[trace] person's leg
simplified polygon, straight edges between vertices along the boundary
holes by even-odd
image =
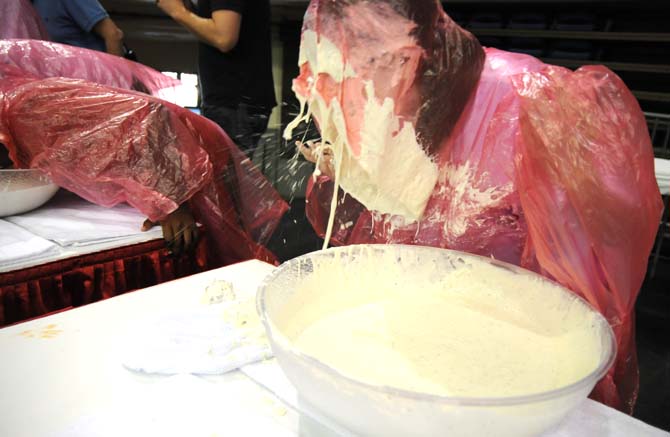
[[[252,106],[242,103],[236,109],[219,106],[215,106],[203,105],[203,115],[213,121],[223,128],[237,146],[251,159],[261,137],[266,130],[269,122],[269,116],[271,111],[265,108]]]
[[[11,168],[13,168],[13,163],[9,157],[9,153],[8,150],[4,144],[0,143],[0,169]]]
[[[241,102],[238,108],[238,116],[239,136],[237,144],[244,153],[251,159],[258,145],[260,138],[265,132],[268,126],[270,111],[265,108],[252,106]]]
[[[254,147],[256,147],[261,137],[266,131],[268,127],[271,111],[271,109],[261,108],[256,108],[250,111],[251,136]]]
[[[202,115],[218,124],[235,143],[239,143],[237,139],[240,135],[240,130],[238,112],[238,108],[230,108],[222,106],[203,105],[202,110]]]

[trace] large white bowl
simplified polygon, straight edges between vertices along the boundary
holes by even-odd
[[[426,247],[391,245],[370,245],[339,248],[315,252],[292,260],[278,267],[265,281],[259,291],[257,299],[258,309],[275,355],[282,369],[297,389],[300,403],[305,409],[332,422],[358,436],[380,436],[519,437],[537,436],[556,425],[584,400],[612,365],[616,354],[616,345],[613,333],[607,321],[586,302],[569,291],[533,273],[508,264],[459,252]],[[406,266],[434,264],[445,274],[468,265],[472,261],[489,263],[513,276],[532,275],[540,284],[545,284],[570,302],[565,308],[583,305],[583,309],[593,315],[593,333],[596,343],[601,345],[597,367],[572,384],[549,391],[532,393],[510,397],[447,397],[373,385],[346,376],[325,363],[296,349],[277,325],[290,316],[286,306],[302,282],[313,274],[315,262],[336,257],[352,263],[370,254],[379,261],[375,267],[381,276],[401,265]],[[406,287],[411,287],[416,280],[408,274]],[[356,278],[343,278],[342,282],[351,284]]]
[[[0,217],[4,217],[21,214],[37,208],[41,206],[53,197],[59,188],[46,176],[38,170],[32,169],[4,169],[0,171]]]

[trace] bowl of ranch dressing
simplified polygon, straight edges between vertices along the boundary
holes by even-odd
[[[257,296],[258,308],[275,355],[284,372],[297,389],[302,408],[314,412],[356,436],[480,436],[514,437],[537,436],[554,426],[583,401],[615,361],[616,345],[613,333],[604,317],[577,295],[540,275],[494,260],[460,252],[428,247],[395,245],[358,245],[318,251],[292,260],[278,267],[265,281]]]

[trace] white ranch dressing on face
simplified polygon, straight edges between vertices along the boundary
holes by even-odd
[[[337,193],[340,186],[349,194],[371,210],[386,214],[399,215],[410,221],[420,220],[439,176],[437,166],[418,143],[414,126],[409,122],[404,122],[394,114],[395,102],[389,97],[380,102],[375,95],[373,82],[369,81],[365,85],[366,100],[361,135],[361,156],[355,156],[348,142],[346,122],[338,99],[334,98],[328,103],[311,88],[308,100],[299,95],[300,113],[286,128],[283,138],[290,139],[296,126],[313,116],[318,120],[323,142],[330,144],[333,154],[335,172],[334,189],[324,246],[326,248],[332,234],[337,203]],[[342,54],[334,43],[310,30],[305,30],[302,37],[299,60],[299,66],[308,63],[314,74],[326,73],[341,86],[344,79],[355,76],[355,72],[349,63],[345,65]]]

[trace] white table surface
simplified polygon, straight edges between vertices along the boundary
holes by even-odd
[[[125,247],[163,238],[161,227],[157,226],[146,232],[141,232],[140,229],[145,217],[130,207],[123,204],[113,208],[106,208],[95,205],[70,193],[61,190],[52,200],[42,207],[22,215],[2,218],[2,220],[21,227],[32,236],[45,239],[53,244],[53,249],[47,252],[17,260],[9,261],[0,257],[0,273],[24,269],[52,262],[117,248]],[[63,244],[57,238],[65,238],[73,244]]]
[[[655,158],[655,173],[657,181],[661,194],[666,195],[670,194],[670,160],[666,159],[659,158]]]
[[[154,231],[130,236],[118,239],[113,241],[109,241],[82,246],[75,246],[63,247],[56,245],[55,251],[42,255],[33,257],[10,263],[4,262],[0,259],[0,273],[21,270],[53,262],[60,261],[81,256],[134,245],[160,239],[162,239],[162,232],[158,233]],[[156,229],[160,230],[160,226]]]
[[[295,409],[295,392],[273,360],[220,376],[201,378],[188,375],[165,377],[142,375],[128,371],[121,366],[118,352],[121,341],[142,318],[159,312],[199,306],[206,286],[218,279],[233,282],[236,292],[254,293],[261,280],[274,267],[257,261],[249,261],[170,282],[43,318],[0,329],[0,436],[16,437],[65,436],[95,437],[100,436],[270,436],[327,435],[321,431],[313,432],[316,425]],[[588,399],[561,427],[545,437],[650,437],[670,435]]]

